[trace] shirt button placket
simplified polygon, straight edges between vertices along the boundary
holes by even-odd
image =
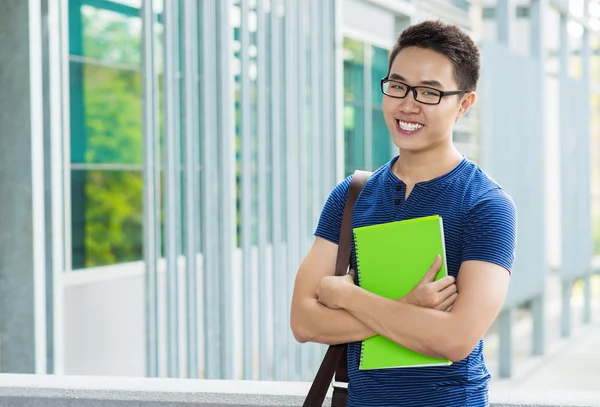
[[[394,205],[396,206],[396,210],[392,212],[394,212],[392,216],[392,221],[396,221],[396,220],[400,219],[400,214],[402,206],[401,205],[403,201],[402,196],[404,187],[400,184],[399,184],[395,186],[395,191]]]

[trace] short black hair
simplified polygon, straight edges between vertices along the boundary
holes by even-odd
[[[401,50],[410,47],[416,47],[433,50],[448,57],[454,63],[454,77],[460,90],[464,90],[470,92],[476,90],[480,72],[480,53],[478,48],[466,32],[456,25],[445,23],[439,20],[428,20],[408,27],[398,37],[395,45],[390,54],[388,72],[389,76],[393,61]]]

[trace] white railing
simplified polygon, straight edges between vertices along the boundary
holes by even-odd
[[[135,407],[152,407],[177,405],[179,407],[247,407],[256,406],[289,407],[301,406],[310,384],[305,382],[228,381],[99,377],[95,376],[67,376],[11,375],[0,375],[0,406],[5,407],[27,406],[32,407]],[[490,407],[593,407],[600,406],[600,392],[529,390],[525,389],[515,390],[491,386],[490,399]]]

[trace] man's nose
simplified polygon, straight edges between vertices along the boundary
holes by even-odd
[[[414,92],[411,90],[406,96],[405,98],[398,100],[402,100],[399,107],[401,111],[406,112],[414,112],[414,111],[419,109],[419,107],[420,103],[416,100]]]

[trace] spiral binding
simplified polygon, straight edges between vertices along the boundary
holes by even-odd
[[[360,269],[360,262],[358,252],[358,241],[356,233],[353,231],[355,247],[355,257],[356,269],[355,271],[359,286],[362,287],[362,283]],[[361,341],[361,347],[359,363],[359,368],[363,368],[363,357],[365,344],[365,340]]]

